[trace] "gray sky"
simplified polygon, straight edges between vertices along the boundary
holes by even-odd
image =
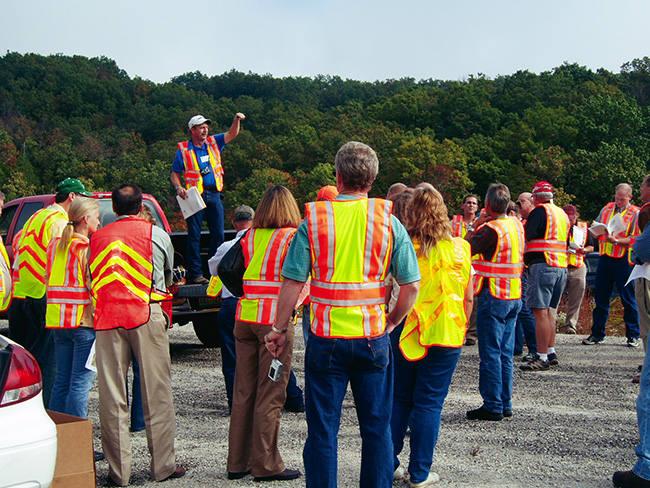
[[[320,1],[306,0],[172,1],[114,0],[99,2],[92,0],[35,0],[25,3],[12,0],[0,0],[0,56],[8,52],[110,57],[133,78],[137,76],[160,83],[180,74],[197,70],[211,77],[233,69],[278,77],[295,76],[337,75],[345,78],[368,81],[404,78],[458,80],[481,73],[491,78],[525,69],[537,73],[557,67],[566,61],[597,69],[601,67],[617,73],[624,62],[650,55],[650,3],[646,0],[510,0],[338,0]]]

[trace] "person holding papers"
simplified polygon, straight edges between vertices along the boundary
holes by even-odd
[[[246,117],[241,113],[237,113],[228,132],[208,137],[211,120],[199,115],[193,116],[188,123],[190,139],[179,143],[173,163],[170,179],[176,190],[178,196],[184,200],[192,196],[189,192],[193,187],[205,203],[205,208],[193,213],[196,208],[187,213],[183,210],[188,230],[186,267],[188,271],[188,284],[209,284],[208,279],[203,276],[200,248],[201,226],[206,219],[210,233],[209,256],[214,256],[216,249],[224,242],[224,215],[222,203],[223,177],[224,173],[220,154],[223,147],[239,135],[241,122]],[[185,187],[181,186],[180,178],[183,174]]]
[[[586,222],[579,220],[579,214],[577,208],[572,205],[566,205],[563,209],[569,219],[570,226],[569,231],[570,240],[568,254],[568,272],[564,290],[567,294],[568,299],[567,304],[567,311],[565,325],[565,333],[570,334],[577,334],[577,324],[581,306],[586,286],[587,267],[584,261],[584,256],[594,251],[594,238],[588,231]]]
[[[626,326],[627,346],[632,347],[638,347],[640,334],[638,310],[635,298],[633,284],[626,285],[632,268],[628,258],[628,251],[634,234],[635,224],[635,217],[639,209],[630,203],[633,191],[631,186],[626,183],[622,183],[617,186],[614,200],[603,207],[596,221],[606,225],[610,230],[598,236],[599,240],[599,258],[594,295],[596,306],[593,312],[593,322],[590,336],[581,342],[585,345],[593,345],[603,342],[606,334],[606,325],[609,314],[610,302],[615,282],[619,291],[624,310],[624,321]],[[620,218],[623,226],[617,225],[613,226]]]

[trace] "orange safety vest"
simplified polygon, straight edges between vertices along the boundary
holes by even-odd
[[[599,251],[600,255],[605,255],[616,258],[623,257],[628,250],[628,246],[623,246],[607,242],[606,236],[599,236]],[[633,205],[629,205],[621,214],[622,220],[626,227],[626,232],[621,236],[628,236],[633,234],[632,224],[635,216],[638,212],[639,208]],[[616,206],[614,202],[610,202],[605,206],[601,212],[601,222],[607,225],[608,222],[614,217]]]
[[[466,227],[463,215],[454,215],[452,218],[452,229],[454,237],[465,237],[466,231]]]
[[[307,221],[312,263],[310,298],[312,320],[311,329],[314,334],[323,337],[356,338],[381,336],[385,331],[385,280],[388,273],[392,250],[391,202],[380,199],[360,199],[311,202],[306,205]]]
[[[473,261],[476,274],[474,282],[474,293],[478,294],[482,288],[484,279],[488,280],[490,294],[497,299],[509,300],[521,298],[521,276],[523,269],[524,230],[518,219],[506,217],[488,221],[484,225],[488,226],[496,232],[498,237],[496,249],[491,261],[485,261],[483,254]]]
[[[46,328],[77,328],[81,323],[85,310],[91,303],[90,293],[86,285],[86,263],[81,261],[80,256],[83,250],[89,248],[89,241],[87,237],[74,236],[63,251],[56,252],[61,238],[56,238],[48,246],[47,274],[49,278],[47,291]]]
[[[439,241],[428,257],[419,256],[418,261],[421,277],[419,294],[412,310],[408,315],[399,340],[400,349],[407,360],[415,361],[424,358],[430,346],[461,347],[464,343],[467,327],[467,319],[464,308],[464,298],[471,274],[471,247],[469,242],[459,237],[452,239]],[[417,240],[414,244],[417,253],[420,246]]]
[[[568,253],[568,265],[577,268],[581,268],[584,264],[584,255],[575,253]],[[588,226],[586,222],[582,221],[578,221],[576,226],[584,230],[584,236],[581,240],[581,242],[576,241],[572,232],[571,236],[571,241],[581,247],[585,247],[587,240]]]
[[[150,315],[150,302],[166,301],[172,298],[168,292],[155,290],[153,280],[153,259],[152,224],[137,217],[130,216],[116,221],[95,232],[90,241],[90,268],[92,280],[91,287],[92,298],[96,305],[94,321],[94,330],[106,330],[122,327],[126,329],[133,329],[148,322]]]
[[[198,193],[203,194],[203,178],[200,172],[200,166],[195,153],[193,149],[189,149],[189,141],[186,141],[178,143],[178,149],[180,150],[185,166],[184,176],[186,188],[197,187]],[[224,171],[221,162],[220,153],[215,136],[210,136],[206,140],[210,163],[210,167],[215,178],[217,192],[223,190],[223,177]]]
[[[525,252],[543,252],[547,265],[552,267],[567,268],[567,248],[568,230],[569,222],[565,212],[560,208],[549,202],[535,206],[537,207],[543,207],[546,213],[546,231],[543,239],[532,239],[526,243]]]
[[[26,297],[40,299],[46,294],[45,271],[47,259],[47,247],[52,238],[52,224],[59,219],[67,219],[67,215],[59,210],[48,207],[40,210],[30,217],[23,228],[23,234],[19,244],[19,266],[20,288]]]
[[[289,245],[296,231],[296,228],[281,228],[279,229],[251,229],[241,240],[246,268],[243,279],[243,287],[244,295],[239,301],[236,313],[236,320],[246,322],[269,325],[274,323],[277,315],[277,300],[279,293],[282,279],[280,273]]]

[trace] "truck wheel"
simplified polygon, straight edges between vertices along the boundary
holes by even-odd
[[[205,316],[192,318],[192,322],[196,336],[205,347],[212,348],[219,347],[219,337],[216,314],[206,314]]]

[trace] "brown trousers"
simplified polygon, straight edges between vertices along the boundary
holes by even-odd
[[[264,336],[270,331],[272,326],[236,321],[234,331],[237,359],[234,386],[233,404],[230,422],[228,459],[227,466],[228,472],[245,472],[251,469],[254,477],[272,476],[284,472],[285,466],[278,449],[278,443],[282,408],[286,399],[286,388],[289,380],[294,340],[294,327],[289,328],[285,347],[278,359],[284,364],[280,381],[274,382],[268,376],[269,370],[273,357],[265,347]]]
[[[151,472],[154,479],[159,482],[170,476],[176,468],[174,446],[176,424],[171,383],[171,368],[167,330],[168,320],[158,304],[152,304],[150,321],[137,328],[128,330],[121,328],[96,332],[96,356],[98,372],[99,407],[103,451],[108,462],[110,478],[119,485],[125,486],[129,484],[132,457],[129,428],[129,410],[127,398],[127,374],[133,352],[140,366],[143,407],[148,445],[151,456]]]

